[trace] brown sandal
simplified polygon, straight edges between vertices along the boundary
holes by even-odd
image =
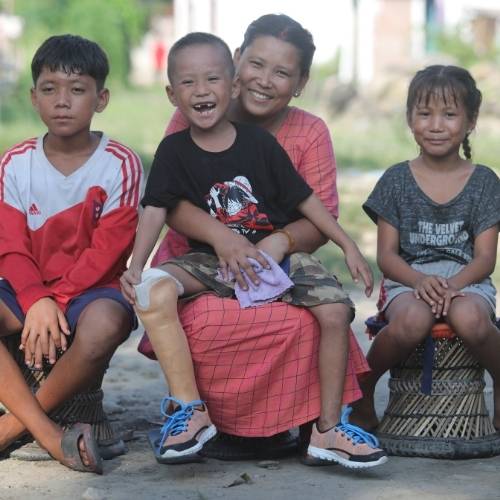
[[[92,472],[98,474],[103,474],[103,468],[102,459],[100,455],[97,444],[93,436],[92,428],[89,424],[77,423],[64,432],[61,442],[61,447],[64,457],[61,463],[75,471],[84,472]],[[81,437],[83,441],[88,461],[88,465],[84,464],[80,452],[79,441]]]

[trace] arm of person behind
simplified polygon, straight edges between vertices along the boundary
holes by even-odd
[[[354,281],[358,282],[360,276],[365,284],[365,292],[367,296],[370,296],[373,289],[373,275],[369,265],[359,250],[356,244],[331,215],[316,195],[312,194],[299,204],[298,210],[305,216],[326,236],[343,250],[347,265]]]
[[[122,292],[125,297],[131,304],[135,304],[135,292],[133,287],[141,282],[141,275],[145,265],[159,237],[161,230],[165,224],[167,211],[164,207],[146,206],[142,212],[140,218],[130,263],[128,270],[124,272],[120,279]]]
[[[377,238],[377,264],[385,277],[409,287],[413,289],[416,298],[422,298],[431,308],[434,314],[437,312],[437,305],[443,302],[442,298],[446,292],[448,285],[447,280],[443,277],[431,275],[426,275],[413,269],[399,254],[399,230],[383,218],[379,216],[377,220],[378,231]]]
[[[224,276],[227,277],[227,271],[231,270],[239,284],[245,289],[247,285],[246,281],[241,273],[243,269],[254,283],[258,284],[259,280],[248,259],[253,258],[266,268],[269,264],[253,244],[245,237],[236,233],[221,222],[187,200],[180,200],[176,207],[167,213],[167,222],[170,227],[191,239],[206,243],[212,247],[219,260],[219,265]]]

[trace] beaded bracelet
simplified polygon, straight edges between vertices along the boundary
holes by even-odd
[[[292,253],[295,247],[295,240],[292,235],[289,231],[283,228],[279,229],[275,229],[272,233],[273,234],[277,233],[281,233],[285,235],[287,237],[288,241],[288,247],[287,254],[288,254]]]

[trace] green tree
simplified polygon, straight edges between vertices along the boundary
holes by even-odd
[[[77,34],[93,40],[100,44],[108,54],[111,66],[111,77],[126,83],[130,65],[129,56],[131,47],[139,41],[141,35],[146,29],[147,12],[144,4],[136,0],[35,0],[16,0],[14,12],[25,19],[25,34],[23,42],[27,50],[33,51],[46,37],[56,34],[68,33]]]

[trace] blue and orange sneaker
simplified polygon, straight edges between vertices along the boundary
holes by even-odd
[[[216,435],[217,431],[211,421],[205,404],[200,400],[196,400],[186,403],[172,397],[165,397],[161,403],[161,412],[167,418],[161,430],[156,452],[161,459],[162,463],[169,463],[199,461],[197,454],[202,448],[204,444]],[[167,411],[171,403],[175,405],[172,413]]]
[[[379,447],[379,443],[377,438],[359,427],[348,422],[348,417],[353,408],[347,407],[343,412],[341,418],[341,422],[332,428],[324,432],[319,431],[315,422],[313,425],[310,442],[307,451],[307,456],[326,461],[334,462],[349,468],[359,469],[372,467],[383,464],[387,461],[387,455],[385,451]]]

